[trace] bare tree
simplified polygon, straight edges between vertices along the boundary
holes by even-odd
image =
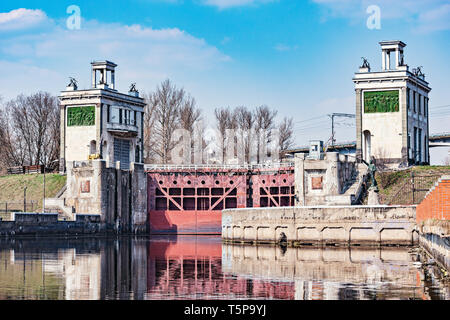
[[[193,132],[195,124],[199,121],[201,120],[201,110],[197,108],[195,99],[189,96],[186,96],[180,109],[179,116],[180,114],[180,124],[181,128],[188,130],[189,132]]]
[[[226,130],[229,129],[233,126],[233,114],[229,107],[227,108],[215,108],[215,114],[217,129],[220,135],[219,139],[218,144],[221,149],[221,160],[220,158],[221,163],[225,163],[226,141]]]
[[[24,165],[25,161],[25,157],[24,139],[19,135],[17,135],[12,124],[11,117],[10,107],[6,106],[2,106],[2,109],[0,113],[0,167],[4,169],[11,166],[20,166]]]
[[[241,106],[234,109],[226,108],[215,108],[215,115],[217,128],[221,136],[218,144],[222,150],[222,162],[226,161],[224,157],[226,147],[225,144],[225,134],[227,129],[231,129],[238,130],[238,137],[234,137],[235,146],[234,155],[242,150],[237,150],[237,138],[240,138],[243,144],[244,160],[247,163],[254,161],[261,163],[263,159],[261,159],[262,152],[273,138],[273,131],[275,128],[275,119],[277,114],[276,110],[270,109],[267,105],[263,105],[256,108],[252,111],[244,106]],[[287,119],[282,127],[287,140],[283,140],[283,143],[291,147],[293,138],[293,126],[291,118],[290,123]],[[252,157],[256,154],[256,159]]]
[[[250,157],[251,147],[253,136],[252,130],[253,128],[253,113],[244,106],[239,106],[234,111],[235,117],[240,134],[243,143],[244,155],[244,160],[246,163],[250,163]]]
[[[144,124],[146,156],[145,159],[146,163],[154,162],[158,161],[164,164],[171,162],[171,150],[181,141],[174,141],[174,131],[179,128],[187,129],[191,134],[200,127],[197,125],[201,119],[201,111],[197,108],[195,100],[182,89],[179,89],[167,79],[158,86],[155,92],[145,96],[147,104],[146,111],[146,116]]]
[[[156,147],[156,141],[154,138],[154,129],[156,118],[156,113],[157,101],[152,99],[152,95],[153,94],[149,93],[144,95],[144,100],[145,98],[146,105],[144,109],[144,163],[154,163],[156,160],[155,153],[154,151]]]
[[[3,166],[29,165],[42,164],[46,165],[55,162],[59,157],[59,138],[60,132],[59,128],[60,124],[59,109],[57,98],[46,92],[39,92],[28,96],[20,95],[15,99],[8,102],[0,117],[1,129],[0,133],[1,153],[1,161]]]
[[[279,137],[280,155],[280,159],[283,159],[285,155],[285,151],[292,147],[294,142],[293,139],[294,139],[293,134],[293,118],[291,117],[284,117],[283,121],[280,123],[278,128],[279,132]]]
[[[203,149],[204,143],[204,133],[205,129],[202,123],[200,123],[202,117],[201,110],[196,106],[196,102],[194,98],[188,95],[186,95],[182,105],[179,112],[180,119],[179,120],[179,124],[180,128],[187,130],[191,136],[190,149],[190,156],[189,158],[191,162],[203,163],[203,157],[199,157],[201,158],[197,160],[192,151],[195,147],[195,139],[198,139],[197,143],[199,143],[199,148]],[[202,155],[201,150],[194,150]]]
[[[260,154],[263,143],[267,144],[269,139],[271,138],[271,132],[274,127],[274,120],[277,114],[277,110],[271,110],[267,105],[263,105],[256,108],[254,112],[255,126],[255,131],[257,136],[256,145],[257,159],[257,163],[261,163]]]

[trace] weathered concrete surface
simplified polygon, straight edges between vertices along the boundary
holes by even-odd
[[[419,239],[420,243],[437,262],[448,271],[450,272],[450,176],[444,174],[427,193],[424,200],[417,206],[417,213],[416,218],[420,235]]]
[[[106,161],[102,160],[91,160],[93,161],[73,162],[67,162],[67,186],[65,202],[66,206],[74,208],[75,213],[96,214],[100,216],[101,223],[107,224],[108,227],[115,228],[117,232],[132,233],[146,233],[148,228],[147,201],[147,177],[142,164],[131,163],[130,170],[120,170],[120,163],[116,163],[116,167],[108,167]]]
[[[417,231],[415,227],[415,206],[318,206],[316,207],[295,207],[248,209],[232,209],[224,210],[222,214],[222,237],[224,241],[258,243],[269,243],[286,242],[293,245],[328,243],[341,244],[398,244],[409,245],[417,242]]]
[[[446,220],[426,219],[428,220],[421,221],[418,226],[419,232],[419,242],[422,247],[444,268],[450,273],[450,221]]]
[[[116,231],[104,223],[100,222],[99,215],[76,215],[75,221],[58,221],[58,213],[15,213],[12,221],[0,221],[0,236],[6,237],[29,236],[42,236],[65,235],[95,234],[102,233],[112,233]]]
[[[241,276],[253,278],[270,278],[281,281],[313,281],[319,279],[323,281],[344,281],[354,283],[365,283],[382,285],[382,282],[403,283],[416,283],[417,271],[409,266],[413,257],[405,249],[385,247],[381,248],[363,248],[359,247],[339,248],[311,248],[307,247],[282,249],[278,247],[238,245],[231,245],[223,244],[222,249],[222,267],[224,272]]]
[[[354,160],[345,155],[341,155],[336,152],[327,152],[322,159],[307,159],[304,154],[295,154],[295,176],[296,204],[301,206],[324,205],[348,205],[355,204],[359,199],[367,171],[367,167],[360,164],[356,164]]]
[[[369,189],[368,202],[368,204],[369,206],[380,205],[379,197],[377,192],[373,189]]]
[[[419,234],[419,242],[422,247],[444,268],[449,272],[450,270],[450,236],[442,237],[436,234],[432,233],[425,234]]]

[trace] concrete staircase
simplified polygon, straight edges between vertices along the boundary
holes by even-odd
[[[57,194],[54,198],[46,198],[45,201],[45,210],[48,211],[54,211],[56,210],[59,214],[59,218],[63,220],[71,221],[75,221],[75,211],[74,207],[68,206],[66,206],[65,201],[65,199],[67,188],[65,185]]]
[[[327,205],[354,205],[359,204],[362,193],[364,190],[363,185],[367,181],[368,175],[368,168],[363,164],[358,164],[357,169],[355,173],[354,178],[350,180],[344,188],[345,192],[340,195],[326,196]]]

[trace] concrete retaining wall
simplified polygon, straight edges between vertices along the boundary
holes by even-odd
[[[34,236],[40,236],[71,235],[91,234],[114,233],[115,229],[109,228],[106,224],[86,221],[48,221],[38,220],[40,222],[32,221],[31,218],[24,221],[23,220],[17,221],[0,221],[0,237]]]
[[[251,243],[273,243],[286,242],[291,245],[322,244],[360,244],[373,245],[384,244],[407,245],[417,243],[418,234],[415,225],[415,206],[408,206],[319,206],[315,207],[295,207],[252,209],[232,209],[224,210],[222,214],[222,237],[224,241]]]
[[[419,238],[419,242],[422,247],[425,248],[428,253],[444,268],[448,271],[450,271],[450,236],[442,237],[436,234],[432,233],[426,234],[420,234]]]
[[[355,204],[359,197],[361,190],[361,183],[367,170],[366,166],[356,164],[354,160],[345,155],[340,155],[336,152],[327,152],[322,159],[309,159],[303,154],[295,154],[295,175],[296,205],[306,206],[327,205],[348,205]]]
[[[224,272],[242,277],[263,278],[270,274],[271,278],[280,281],[313,281],[319,278],[323,281],[338,281],[344,279],[351,283],[381,283],[381,279],[394,283],[402,282],[416,283],[417,270],[411,269],[410,264],[411,257],[406,249],[393,247],[373,248],[352,247],[346,248],[331,248],[327,247],[315,248],[304,247],[300,248],[290,248],[284,251],[280,248],[265,246],[231,245],[223,244],[222,249],[222,267]],[[277,263],[269,263],[275,261]]]
[[[107,224],[110,227],[115,228],[118,232],[131,233],[146,233],[148,228],[147,209],[147,177],[142,164],[130,163],[130,170],[120,170],[120,162],[116,162],[115,167],[108,167],[106,161],[102,160],[91,160],[93,161],[71,162],[67,162],[67,188],[65,201],[66,205],[75,209],[76,214],[95,214],[100,216],[101,223]]]

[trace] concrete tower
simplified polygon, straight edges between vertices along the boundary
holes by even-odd
[[[128,169],[131,162],[143,162],[143,123],[145,102],[139,95],[133,84],[128,94],[119,93],[116,89],[115,80],[115,69],[117,65],[109,61],[97,61],[91,63],[92,69],[92,88],[79,91],[76,82],[73,78],[65,90],[60,95],[61,132],[60,171],[65,171],[66,161],[84,161],[90,159],[104,159],[111,163],[119,161],[122,169]]]
[[[403,166],[411,164],[424,164],[429,163],[429,123],[428,110],[429,100],[428,95],[431,89],[425,80],[425,76],[422,72],[421,67],[415,68],[410,71],[404,60],[404,49],[407,45],[401,41],[381,41],[382,63],[381,71],[372,71],[366,59],[353,78],[356,94],[356,133],[357,139],[356,156],[359,161],[363,159],[368,161],[372,155],[378,160],[382,160],[386,164],[393,166]]]

